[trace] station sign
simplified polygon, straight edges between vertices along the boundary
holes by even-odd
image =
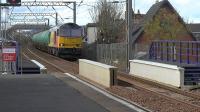
[[[15,47],[11,47],[9,48],[3,48],[2,51],[2,57],[4,62],[12,62],[16,61],[16,48]]]

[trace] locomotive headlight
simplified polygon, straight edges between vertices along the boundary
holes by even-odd
[[[77,47],[81,47],[81,44],[76,44]]]
[[[62,44],[61,42],[60,46],[64,46],[63,42]]]

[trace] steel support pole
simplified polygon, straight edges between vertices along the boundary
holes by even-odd
[[[73,2],[73,22],[76,23],[76,2]]]
[[[49,22],[50,24],[49,19],[46,20],[48,21],[47,24],[49,27]]]
[[[2,57],[2,60],[0,60],[1,63],[0,67],[1,66],[1,69],[2,71],[1,72],[3,73],[4,68],[3,68],[4,65],[3,65],[3,44],[2,44],[1,49],[2,50],[1,53],[2,53],[2,56],[1,56]],[[2,38],[2,36],[1,36],[1,6],[0,6],[0,38]],[[1,0],[0,0],[0,3],[1,3]],[[4,42],[2,41],[2,43]],[[2,39],[3,40],[3,39]]]
[[[58,13],[56,13],[56,20],[55,23],[57,27],[58,24]]]
[[[127,11],[126,10],[127,14],[127,71],[131,70],[130,69],[130,65],[129,63],[130,57],[130,51],[131,51],[130,47],[131,49],[130,45],[131,47],[130,39],[132,35],[132,18],[133,20],[132,16],[133,18],[132,13],[132,0],[127,0],[127,4],[126,2],[127,6],[126,4],[127,9],[126,7]]]

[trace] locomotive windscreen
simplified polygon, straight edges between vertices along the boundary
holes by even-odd
[[[76,24],[72,23],[70,23],[62,25],[59,29],[59,36],[74,37],[78,37],[82,36],[82,28]]]

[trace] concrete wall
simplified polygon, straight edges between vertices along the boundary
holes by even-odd
[[[97,28],[95,27],[87,27],[87,43],[90,43],[88,44],[95,42],[95,41],[97,38]]]
[[[134,74],[132,75],[140,77],[147,79],[151,79],[150,80],[162,83],[173,86],[178,87],[182,87],[184,84],[184,69],[177,67],[179,66],[173,65],[165,64],[154,62],[139,60],[131,60],[130,63],[130,74]]]
[[[84,59],[79,59],[79,75],[80,75],[84,77],[97,83],[106,87],[110,87],[116,83],[116,72],[117,68],[115,67],[104,64],[97,62],[92,61]]]

